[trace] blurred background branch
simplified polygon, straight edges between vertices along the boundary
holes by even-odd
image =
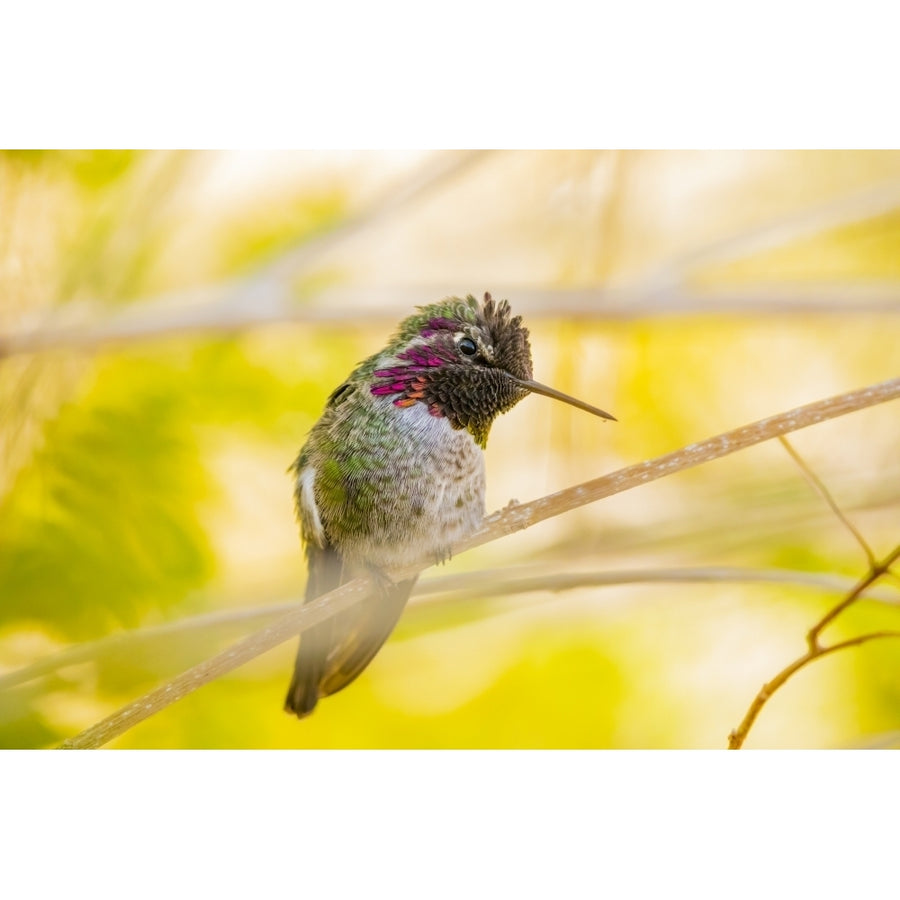
[[[805,238],[810,238],[840,227],[892,214],[900,205],[900,179],[890,178],[859,190],[853,190],[828,199],[825,203],[814,202],[806,208],[762,225],[712,242],[666,263],[646,278],[646,284],[662,287],[686,283],[697,269],[739,261],[770,250],[775,250]]]
[[[306,236],[246,278],[149,298],[132,300],[124,311],[115,316],[97,319],[96,302],[83,301],[80,307],[69,305],[66,316],[70,321],[60,323],[58,312],[0,337],[0,355],[34,352],[62,347],[93,348],[106,343],[141,340],[196,331],[214,332],[240,330],[256,324],[290,321],[297,312],[293,310],[291,282],[321,261],[328,251],[368,229],[384,223],[390,216],[460,175],[487,155],[490,151],[467,151],[437,155],[427,160],[404,183],[389,186],[367,207],[344,217],[310,237]],[[87,319],[79,324],[77,318]]]
[[[393,325],[404,311],[422,303],[422,297],[453,297],[454,285],[450,282],[416,287],[330,287],[309,298],[312,304],[297,307],[287,285],[262,282],[258,285],[234,288],[234,293],[222,297],[219,289],[198,290],[187,297],[177,294],[162,300],[142,301],[110,318],[82,325],[57,325],[52,322],[0,335],[0,357],[65,348],[91,352],[107,345],[119,345],[193,333],[204,335],[229,334],[282,323]],[[650,316],[765,314],[780,316],[836,315],[862,313],[892,316],[900,315],[900,290],[890,285],[839,287],[829,285],[796,287],[775,285],[762,290],[693,291],[687,287],[651,288],[527,288],[503,283],[491,286],[497,296],[517,297],[517,311],[533,320],[549,318],[630,320]],[[265,291],[266,303],[259,303],[261,290]]]
[[[479,601],[476,609],[471,610],[471,618],[501,615],[516,607],[487,605],[483,601],[535,593],[559,594],[579,588],[650,584],[769,584],[807,588],[821,592],[846,594],[853,586],[852,579],[839,575],[780,569],[744,569],[720,567],[569,573],[526,574],[518,566],[512,571],[497,569],[427,579],[416,584],[407,616],[415,617],[418,611]],[[122,652],[151,652],[156,643],[161,650],[171,649],[173,640],[186,636],[188,650],[200,650],[195,634],[200,631],[208,640],[274,619],[300,605],[303,598],[297,596],[288,600],[192,616],[163,624],[119,632],[97,640],[82,643],[0,676],[0,691],[53,673],[61,669],[90,662],[115,660]],[[866,600],[900,606],[900,593],[883,591],[866,593]],[[449,622],[439,620],[432,628],[451,627]]]
[[[416,285],[321,286],[304,289],[304,304],[297,305],[296,281],[324,264],[330,252],[440,190],[492,155],[483,150],[428,157],[402,184],[388,186],[368,206],[339,219],[310,238],[305,237],[246,278],[134,300],[114,315],[102,315],[93,301],[69,304],[64,317],[57,312],[0,333],[0,356],[67,348],[89,349],[186,333],[227,333],[283,322],[336,323],[359,320],[390,323],[424,298],[448,296],[460,291],[456,281]],[[652,315],[685,315],[703,313],[771,313],[780,315],[861,312],[897,315],[900,310],[900,289],[894,280],[877,283],[766,284],[762,289],[691,287],[692,278],[705,268],[720,267],[839,227],[889,214],[900,205],[900,179],[891,178],[861,190],[851,191],[784,218],[713,242],[670,260],[631,285],[579,287],[535,286],[491,281],[490,288],[500,296],[517,296],[517,306],[532,319],[539,316],[637,318]],[[615,151],[610,195],[603,208],[599,260],[593,269],[605,282],[610,276],[627,165],[634,165],[625,151]]]

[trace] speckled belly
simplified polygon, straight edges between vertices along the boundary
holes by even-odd
[[[367,475],[371,483],[366,495],[376,499],[362,526],[355,535],[337,536],[336,542],[347,561],[385,568],[402,565],[420,559],[439,561],[448,558],[451,546],[477,529],[484,516],[485,473],[483,453],[467,431],[453,429],[445,419],[431,416],[420,403],[397,418],[396,426],[381,439],[382,449]]]

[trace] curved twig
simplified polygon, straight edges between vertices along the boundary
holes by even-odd
[[[810,631],[807,636],[807,642],[810,650],[816,649],[819,645],[818,639],[821,632],[834,618],[859,599],[865,590],[889,571],[894,562],[900,557],[900,544],[883,561],[872,564],[867,575],[847,596],[844,600],[828,612]]]
[[[765,704],[776,691],[785,684],[790,677],[814,660],[843,649],[860,645],[874,640],[890,638],[900,638],[900,631],[887,631],[869,633],[825,647],[819,646],[814,650],[810,650],[786,667],[762,687],[750,706],[740,725],[730,733],[728,749],[740,749],[751,727]]]
[[[741,749],[752,725],[767,701],[791,676],[814,660],[839,650],[863,644],[873,640],[885,638],[900,638],[900,631],[889,630],[870,633],[826,646],[819,643],[819,634],[836,616],[862,597],[864,591],[887,573],[890,567],[900,556],[900,544],[885,559],[872,565],[869,571],[855,586],[842,601],[826,613],[807,634],[807,652],[781,670],[773,679],[763,685],[752,702],[740,725],[729,734],[728,749]]]

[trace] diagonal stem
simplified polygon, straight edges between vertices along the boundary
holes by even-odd
[[[900,558],[900,544],[882,561],[871,566],[869,572],[841,602],[826,613],[810,631],[807,636],[807,642],[811,650],[818,647],[818,638],[823,629],[842,612],[859,599],[863,592],[889,571],[890,567]]]
[[[813,661],[834,652],[856,646],[876,640],[892,638],[900,638],[900,631],[885,630],[866,634],[825,647],[818,646],[807,650],[805,654],[787,666],[770,681],[764,684],[753,701],[740,725],[729,734],[728,749],[741,749],[749,731],[765,704],[777,690],[781,687],[797,672]]]
[[[822,497],[845,527],[850,531],[865,553],[869,566],[873,568],[877,565],[875,555],[862,535],[842,511],[826,486],[811,469],[802,457],[783,434],[778,438],[782,445],[800,469],[806,479],[817,493]]]
[[[771,697],[791,676],[814,660],[839,650],[859,645],[875,639],[900,637],[900,631],[879,631],[842,641],[825,647],[819,643],[819,636],[822,630],[842,612],[859,599],[865,591],[888,572],[891,566],[900,556],[900,544],[887,557],[871,566],[869,571],[846,596],[843,600],[825,614],[807,635],[807,652],[790,664],[762,687],[752,702],[740,725],[729,736],[728,749],[740,749],[751,727],[765,704]]]

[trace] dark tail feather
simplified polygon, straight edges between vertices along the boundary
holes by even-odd
[[[319,686],[324,670],[329,647],[326,634],[321,633],[331,624],[326,622],[307,630],[302,636],[295,660],[294,670],[285,701],[285,711],[294,714],[299,718],[303,718],[312,713],[318,701],[320,694]]]
[[[393,631],[402,613],[417,577],[388,586],[364,600],[359,607],[346,613],[348,628],[341,620],[334,649],[327,659],[326,670],[320,684],[319,696],[324,697],[338,692],[354,681],[370,663]]]
[[[370,663],[390,635],[402,613],[417,578],[413,578],[378,590],[355,607],[304,632],[296,659],[294,672],[285,703],[285,710],[302,718],[310,714],[320,698],[336,693],[354,681]]]
[[[302,636],[295,661],[294,671],[285,701],[285,711],[302,718],[310,714],[315,707],[320,695],[320,684],[332,644],[334,632],[334,620],[327,620],[307,630]],[[339,554],[331,546],[324,549],[309,545],[307,551],[309,573],[304,603],[309,602],[341,585],[343,562]]]

